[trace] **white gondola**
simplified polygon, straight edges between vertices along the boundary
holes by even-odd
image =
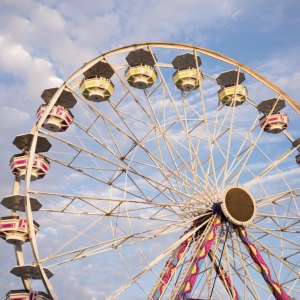
[[[198,89],[203,80],[203,76],[199,69],[198,69],[202,63],[199,56],[195,57],[193,54],[189,53],[184,53],[186,54],[178,55],[172,62],[173,67],[178,70],[173,74],[172,78],[177,88],[183,91],[190,91]],[[197,58],[197,63],[196,61]]]
[[[156,80],[157,76],[156,72],[154,68],[155,62],[154,57],[155,57],[154,53],[153,55],[148,51],[143,49],[139,49],[131,52],[127,55],[126,59],[129,65],[129,66],[125,72],[125,76],[130,86],[140,89],[144,89],[149,88],[153,85]]]
[[[150,66],[144,65],[145,66],[141,65],[140,66],[136,66],[130,67],[125,71],[125,76],[129,84],[134,87],[140,89],[150,88],[154,83],[156,80],[156,72],[154,68]]]
[[[232,70],[221,73],[216,79],[217,83],[222,87],[218,92],[218,96],[223,105],[230,106],[238,106],[243,104],[247,100],[248,94],[247,88],[240,84],[245,80],[245,76],[243,72],[238,72],[235,70]]]
[[[9,217],[4,217],[0,218],[0,236],[1,238],[6,240],[7,243],[12,244],[22,244],[28,241],[29,241],[29,230],[26,218],[21,218],[18,216],[7,216]],[[39,229],[39,224],[34,221],[34,229],[35,233],[37,233]]]
[[[66,131],[68,127],[72,124],[74,117],[70,110],[64,107],[58,105],[53,107],[42,126],[44,128],[50,131],[55,132],[62,132]],[[37,113],[37,120],[39,120],[44,113],[47,107],[47,105],[41,105],[38,110]]]
[[[6,296],[5,300],[47,300],[51,298],[46,294],[46,293],[38,291],[31,291],[23,289],[19,289],[21,290],[12,290],[7,293]]]
[[[114,72],[110,65],[107,62],[100,61],[85,72],[84,73],[85,78],[84,78],[79,87],[82,94],[86,99],[95,102],[102,102],[108,100],[114,92],[114,86],[110,79],[113,76]]]
[[[263,129],[264,131],[269,133],[276,134],[281,132],[287,128],[289,120],[287,114],[285,113],[276,113],[274,114],[269,115],[265,115],[261,118],[260,119],[260,125]]]
[[[10,168],[13,174],[22,179],[23,181],[25,178],[26,172],[29,159],[29,154],[25,153],[23,154],[17,154],[12,157],[10,161]],[[31,175],[31,181],[35,181],[35,180],[43,178],[47,173],[50,167],[50,163],[48,159],[46,159],[43,155],[35,154],[32,170]]]
[[[111,96],[114,90],[114,86],[112,82],[108,79],[103,77],[99,77],[101,78],[96,78],[84,79],[80,86],[80,90],[85,98],[88,100],[95,102],[102,102],[108,100]]]

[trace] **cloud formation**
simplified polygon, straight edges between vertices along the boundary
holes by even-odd
[[[58,86],[77,69],[87,61],[104,52],[119,46],[146,41],[174,41],[198,45],[213,49],[238,59],[256,69],[279,86],[297,100],[300,93],[299,82],[300,78],[299,43],[296,32],[299,27],[299,22],[294,13],[297,2],[291,1],[284,5],[278,1],[221,1],[216,0],[203,2],[193,0],[188,2],[167,0],[159,1],[100,1],[92,0],[85,3],[79,0],[71,1],[29,1],[3,0],[0,6],[0,108],[1,132],[0,139],[2,147],[0,167],[2,171],[0,175],[0,190],[2,198],[11,193],[13,178],[8,167],[8,162],[11,156],[18,151],[11,143],[15,135],[28,132],[36,121],[35,113],[42,101],[40,95],[44,89]],[[61,300],[66,293],[70,299],[104,299],[130,277],[119,255],[115,262],[108,253],[85,260],[81,260],[55,268],[55,275],[51,281]],[[2,241],[0,261],[4,263],[0,274],[0,294],[2,298],[9,289],[18,289],[21,281],[8,273],[15,264],[15,260],[11,246]],[[55,169],[43,183],[37,183],[36,188],[44,185],[45,189],[56,184],[58,189],[72,187],[76,191],[82,191],[91,186],[86,182],[80,182],[82,176],[75,172],[68,174],[58,183],[59,169]],[[41,253],[48,253],[47,240],[50,236],[57,248],[65,237],[71,238],[73,234],[62,231],[52,221],[37,219],[43,223],[40,234]],[[147,242],[143,249],[146,257],[153,258],[176,240],[177,235],[171,235],[159,241]],[[134,254],[124,251],[129,268],[133,274],[137,273],[145,264],[137,250]],[[96,226],[97,233],[92,230],[86,234],[95,235],[100,241],[105,235],[105,226],[111,226],[105,222]],[[88,219],[71,227],[81,229],[95,219]],[[93,190],[95,194],[107,195],[110,191],[99,189]],[[26,245],[26,260],[31,261],[29,245]],[[72,224],[73,217],[66,216],[64,225]],[[74,247],[80,247],[87,240],[74,241]],[[292,168],[286,175],[293,176],[300,173]],[[262,93],[258,86],[255,95],[259,100]],[[1,206],[0,211],[3,216],[10,212]],[[129,232],[129,225],[122,222],[123,227]],[[282,43],[288,36],[290,41]]]

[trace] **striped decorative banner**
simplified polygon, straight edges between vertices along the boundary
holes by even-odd
[[[234,227],[237,234],[240,238],[245,247],[253,260],[256,264],[258,270],[262,275],[265,281],[276,299],[277,300],[289,300],[291,299],[277,281],[274,280],[272,276],[270,270],[264,260],[259,251],[248,235],[247,231],[246,230],[243,226]]]
[[[211,250],[210,250],[208,254],[209,257],[211,261],[214,265],[214,268],[217,274],[226,290],[229,288],[230,293],[232,298],[235,300],[242,300],[242,299],[239,295],[230,278],[224,269],[221,263],[216,255],[215,254],[216,259],[213,258],[213,254]]]
[[[171,257],[167,262],[165,266],[166,271],[162,274],[160,275],[161,281],[160,285],[158,286],[156,291],[154,294],[153,299],[156,300],[160,299],[173,275],[175,269],[181,258],[187,247],[192,239],[192,236],[188,238],[183,242],[180,245],[175,251]]]
[[[193,262],[192,267],[187,274],[179,290],[176,300],[189,300],[198,275],[200,271],[202,265],[205,259],[209,252],[211,247],[217,236],[217,230],[222,224],[222,218],[218,214],[210,225],[207,225],[211,227],[206,229],[206,235],[203,240],[196,255],[193,258]]]

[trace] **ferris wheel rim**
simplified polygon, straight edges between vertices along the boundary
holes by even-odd
[[[68,78],[55,93],[48,105],[48,113],[54,105],[62,91],[81,74],[91,66],[97,62],[110,56],[146,47],[177,48],[187,50],[194,50],[215,58],[218,60],[223,60],[242,69],[264,84],[269,87],[280,95],[300,114],[300,107],[286,94],[270,81],[248,67],[226,56],[210,50],[192,45],[177,43],[151,42],[149,43],[140,43],[118,48],[107,52],[95,58],[87,63]],[[32,167],[33,159],[37,136],[47,114],[47,109],[43,117],[37,123],[30,132],[34,134],[34,138],[30,150],[30,155],[31,159],[29,162],[28,171]],[[29,229],[31,225],[32,213],[30,207],[30,202],[29,197],[31,192],[30,187],[30,178],[27,174],[25,183],[26,189],[25,193],[27,197],[27,202],[25,209],[29,222]],[[41,273],[44,272],[38,258],[37,244],[34,237],[31,241],[33,252],[37,260],[37,263],[40,267]],[[45,287],[50,289],[47,291],[51,294],[53,299],[57,299],[49,281],[46,276],[43,276],[45,283]],[[31,227],[31,233],[33,233],[33,227]]]

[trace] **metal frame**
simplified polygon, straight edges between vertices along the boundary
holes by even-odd
[[[292,217],[288,210],[285,216],[279,216],[272,204],[280,205],[280,201],[288,201],[298,208],[295,194],[278,168],[281,163],[286,160],[295,149],[291,149],[275,160],[270,159],[258,143],[263,133],[263,127],[256,136],[258,116],[245,136],[235,130],[233,125],[236,113],[234,104],[224,113],[224,106],[218,106],[214,123],[206,117],[207,111],[202,84],[199,90],[200,106],[204,114],[202,116],[189,104],[188,99],[193,93],[182,94],[183,115],[178,111],[176,102],[161,69],[173,67],[167,63],[158,62],[153,52],[154,48],[178,49],[193,52],[195,57],[200,53],[235,66],[238,72],[244,71],[277,93],[277,101],[282,97],[300,115],[300,106],[274,84],[250,68],[228,57],[207,49],[190,45],[175,43],[152,42],[118,48],[103,54],[87,63],[67,79],[52,97],[45,112],[31,131],[33,137],[29,153],[29,161],[25,183],[26,204],[25,209],[29,227],[31,247],[35,262],[39,268],[45,288],[52,299],[58,299],[42,267],[42,263],[71,253],[53,255],[46,258],[40,258],[34,230],[32,212],[30,204],[30,195],[35,194],[45,198],[55,195],[47,192],[31,190],[30,185],[30,175],[32,169],[37,138],[40,133],[64,143],[77,151],[76,157],[85,153],[94,161],[96,168],[104,174],[104,168],[100,168],[96,161],[100,159],[113,166],[114,176],[106,180],[93,176],[79,166],[73,166],[68,162],[48,157],[53,161],[71,169],[100,182],[109,184],[113,188],[117,188],[126,195],[131,195],[134,199],[108,197],[108,198],[90,197],[78,195],[55,194],[71,201],[63,210],[44,209],[40,211],[67,213],[75,213],[66,209],[76,198],[91,205],[88,200],[109,201],[110,205],[109,210],[102,210],[95,204],[96,213],[76,212],[88,218],[96,214],[98,218],[89,225],[94,226],[107,216],[127,219],[130,229],[130,234],[126,234],[121,238],[114,237],[110,240],[96,243],[92,246],[74,250],[75,257],[59,262],[63,263],[114,249],[120,254],[119,248],[135,245],[144,258],[143,252],[139,247],[140,242],[182,230],[187,227],[202,214],[208,212],[204,209],[207,204],[212,205],[220,196],[221,191],[229,182],[236,184],[245,170],[254,177],[246,185],[247,189],[258,184],[266,196],[257,200],[258,209],[268,205],[272,206],[272,214],[257,213],[257,217],[251,227],[279,240],[287,242],[296,247],[300,244],[283,238],[282,233],[276,235],[269,229],[256,225],[268,218],[272,220],[280,227],[280,218],[285,218],[287,232],[297,232],[300,213],[296,211]],[[42,130],[41,126],[64,89],[68,90],[97,116],[94,120],[83,110],[93,126],[96,121],[101,119],[115,146],[111,148],[90,132],[89,129],[75,120],[76,129],[81,131],[108,151],[110,158],[102,156],[86,148],[83,143],[79,145]],[[111,107],[122,122],[117,123],[75,91],[81,81],[79,77],[92,66],[102,60],[110,64],[125,91],[117,102],[109,101]],[[133,90],[118,72],[128,65],[113,65],[110,59],[118,55],[142,48],[148,48],[155,62],[159,81],[152,92],[145,95],[148,105],[146,109]],[[258,293],[247,269],[252,267],[246,261],[250,257],[239,248],[238,240],[231,236],[232,246],[226,245],[225,250],[224,269],[228,269],[231,283],[234,276],[245,282],[244,287],[256,297]],[[128,215],[140,209],[129,207],[134,204],[139,204],[152,208],[159,208],[158,212],[144,218],[134,217],[141,220],[149,220],[164,221],[164,225],[139,232],[134,232]],[[182,242],[182,238],[149,264],[145,258],[147,266],[136,276],[131,275],[126,262],[122,259],[132,279],[108,298],[113,300],[135,282],[149,296],[147,292],[139,285],[138,279],[150,270],[158,278],[160,277],[151,269]],[[266,174],[275,170],[288,189],[285,193],[269,196],[260,182]],[[166,97],[168,97],[180,125],[184,130],[184,135],[187,139],[187,146],[169,132],[177,121],[168,123],[166,113]],[[254,148],[270,163],[263,171],[256,176],[248,166]],[[122,102],[127,96],[131,96],[137,106],[147,117],[146,121],[130,115],[121,109]],[[267,254],[275,258],[292,272],[297,274],[287,259],[297,254],[292,254],[288,258],[279,256],[272,249],[268,249],[260,242],[265,236],[255,238]],[[163,92],[162,124],[156,113],[156,109],[152,100],[153,94],[162,87]],[[132,143],[132,148],[121,157],[122,152],[112,130],[117,130]],[[125,117],[147,126],[149,130],[142,138],[138,138],[135,131],[125,119]],[[154,198],[147,196],[133,178],[139,178],[160,193]],[[133,165],[138,165],[156,170],[165,179],[161,182],[142,173]],[[238,136],[244,140],[236,154],[230,152],[233,136]],[[211,271],[213,266],[206,261],[206,280],[203,286],[211,287],[213,278]],[[136,149],[144,150],[152,164],[139,161],[134,156]],[[201,161],[198,154],[201,145],[208,145],[209,156],[206,161]],[[151,137],[156,140],[158,147],[158,154],[152,153],[145,145]],[[188,130],[188,110],[197,116],[198,123]],[[216,167],[213,157],[216,150],[226,162]],[[140,193],[134,193],[127,189],[127,181],[136,186]],[[179,153],[178,146],[185,150],[190,154],[189,161]],[[162,194],[170,200],[168,204],[154,200]],[[15,248],[17,260],[22,265],[22,250]],[[124,175],[125,179],[124,189],[114,183]],[[236,269],[235,264],[240,264],[245,276],[231,271]],[[163,150],[167,152],[174,168],[165,162]],[[110,219],[112,229],[122,232],[121,228]],[[227,135],[228,140],[227,147],[218,142]],[[161,138],[165,139],[164,150],[159,147]],[[88,228],[77,233],[76,237],[83,236]],[[285,130],[285,136],[293,142],[293,137]],[[294,286],[298,280],[297,276],[290,291],[298,291]],[[16,181],[13,193],[18,193],[18,185]],[[221,189],[214,189],[222,179]],[[214,79],[211,75],[204,74],[204,78]],[[143,237],[146,232],[152,232],[151,236]],[[193,136],[191,132],[198,130],[198,135]],[[81,138],[71,129],[80,142]],[[249,99],[249,103],[255,106],[254,102]],[[85,251],[92,248],[96,248],[87,253]],[[198,203],[199,207],[195,207],[194,202]],[[29,285],[24,281],[24,287]],[[175,222],[174,216],[179,217]],[[62,249],[70,242],[66,242]],[[114,247],[110,246],[113,241]]]

